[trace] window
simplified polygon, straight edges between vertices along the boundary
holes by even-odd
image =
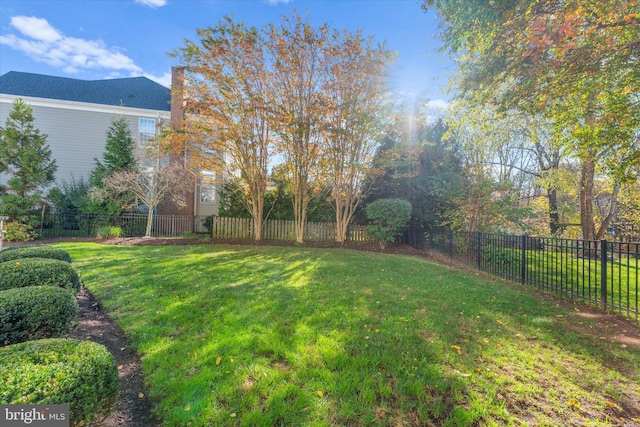
[[[139,146],[143,147],[148,145],[155,140],[156,132],[156,124],[154,119],[139,119],[139,125],[138,142]]]
[[[211,204],[216,202],[216,197],[215,174],[208,172],[203,172],[201,179],[200,190],[200,202],[204,204]]]

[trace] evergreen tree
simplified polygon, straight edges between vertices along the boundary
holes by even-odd
[[[97,192],[104,187],[104,182],[116,172],[121,171],[132,172],[137,170],[138,163],[135,154],[136,143],[132,136],[127,119],[123,116],[113,119],[108,129],[105,150],[101,161],[94,157],[95,167],[90,175],[89,184]],[[83,213],[119,215],[126,211],[126,206],[131,206],[131,198],[125,195],[121,195],[117,197],[106,198],[99,201],[95,201],[88,197],[81,207]]]
[[[459,154],[454,140],[443,138],[447,130],[445,123],[440,119],[429,123],[423,115],[410,126],[407,126],[402,117],[393,124],[380,143],[375,165],[381,171],[372,184],[372,190],[365,202],[367,204],[379,199],[390,198],[401,198],[409,201],[412,206],[412,211],[408,229],[409,243],[419,245],[425,231],[431,231],[450,225],[451,215],[457,208],[457,200],[464,188],[464,178]]]
[[[91,186],[101,187],[104,179],[117,171],[121,170],[132,171],[137,169],[137,161],[134,152],[135,146],[135,142],[132,136],[127,119],[122,116],[113,119],[107,132],[107,138],[102,162],[95,157],[94,160],[96,165],[90,176],[90,182]]]
[[[10,176],[5,186],[0,186],[0,214],[9,216],[13,220],[17,220],[24,223],[30,223],[29,213],[40,204],[43,198],[42,191],[50,184],[54,182],[57,166],[55,160],[51,158],[51,151],[46,143],[47,136],[34,127],[33,109],[20,98],[13,102],[13,108],[8,117],[4,128],[0,128],[0,172]]]

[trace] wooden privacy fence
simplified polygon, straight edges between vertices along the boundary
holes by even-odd
[[[168,215],[154,215],[152,225],[152,237],[183,235],[187,233],[208,234],[214,239],[254,239],[252,219],[246,218],[236,218],[209,216]],[[83,214],[73,215],[54,215],[46,215],[42,224],[38,227],[43,237],[91,237],[96,235],[99,228],[105,226],[115,226],[120,228],[122,232],[122,237],[141,236],[145,233],[147,218],[147,214],[128,214],[117,216],[87,215]],[[295,240],[294,221],[282,220],[267,220],[263,227],[263,240]],[[334,241],[336,234],[336,223],[316,223],[308,222],[305,229],[305,241]],[[351,225],[348,230],[347,241],[354,242],[367,242],[372,241],[365,225]]]
[[[249,218],[241,218],[213,217],[211,224],[211,234],[212,238],[243,239],[250,239],[254,237],[253,228],[253,221]],[[263,240],[295,240],[295,225],[294,221],[284,220],[267,220],[263,226]],[[330,241],[335,240],[336,234],[336,224],[332,223],[316,223],[308,222],[305,228],[305,232],[304,239],[308,241]],[[347,234],[347,241],[354,242],[367,242],[372,240],[368,234],[366,226],[360,225],[351,225]]]

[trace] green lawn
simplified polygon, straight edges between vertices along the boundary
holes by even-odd
[[[640,350],[568,330],[571,323],[583,329],[598,328],[572,311],[567,311],[518,290],[469,272],[461,272],[414,258],[352,251],[299,248],[225,246],[118,247],[87,243],[66,243],[56,245],[69,251],[85,283],[129,335],[141,356],[151,399],[155,400],[159,415],[166,426],[280,426],[579,425],[619,425],[621,416],[629,422],[640,413]]]
[[[527,282],[551,291],[590,301],[598,308],[601,303],[601,259],[597,259],[594,253],[590,258],[577,257],[578,249],[562,248],[558,251],[527,250],[526,267]],[[635,320],[639,307],[640,278],[638,272],[640,260],[634,257],[629,257],[616,253],[615,258],[606,260],[607,280],[607,308]],[[517,249],[489,247],[483,250],[482,269],[520,282],[522,273],[521,251]]]

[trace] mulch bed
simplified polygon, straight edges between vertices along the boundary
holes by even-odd
[[[87,289],[83,288],[78,296],[79,309],[78,316],[79,327],[68,337],[79,339],[86,339],[105,345],[114,356],[118,365],[120,380],[120,394],[112,415],[99,424],[104,427],[128,426],[137,427],[154,427],[162,425],[155,415],[153,404],[147,397],[141,370],[140,356],[131,348],[130,342],[120,327],[115,323]],[[461,264],[453,263],[448,257],[426,251],[422,251],[405,245],[388,247],[383,250],[376,244],[339,244],[335,242],[310,242],[300,245],[287,241],[256,242],[252,240],[233,239],[212,241],[195,238],[140,238],[136,237],[98,241],[104,244],[127,246],[217,244],[258,246],[267,244],[271,246],[312,247],[344,249],[352,249],[399,254],[423,257],[435,262],[462,269],[490,280],[502,280]],[[640,351],[640,324],[618,316],[604,314],[594,308],[577,301],[568,300],[530,287],[528,290],[536,295],[541,299],[576,312],[578,316],[595,320],[596,327],[584,326],[567,323],[567,327],[580,333],[595,336],[614,345],[621,345]],[[69,239],[44,239],[36,243],[53,243],[63,241],[97,241],[93,239],[67,238]],[[522,289],[521,285],[503,280],[505,285]]]
[[[108,316],[103,308],[95,299],[88,289],[83,287],[77,297],[79,306],[78,317],[78,328],[70,334],[69,338],[94,341],[106,346],[116,359],[120,381],[119,396],[112,414],[99,424],[104,427],[130,426],[135,427],[153,427],[162,425],[156,418],[152,402],[147,398],[142,375],[140,357],[131,346],[129,341],[120,327]]]

